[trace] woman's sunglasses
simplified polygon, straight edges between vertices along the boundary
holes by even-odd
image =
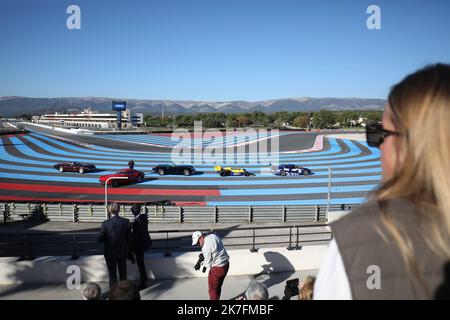
[[[384,129],[381,123],[372,123],[367,125],[366,126],[366,136],[368,145],[372,147],[376,147],[379,148],[382,143],[383,143],[385,138],[391,135],[399,135],[399,133],[397,132],[392,131]]]

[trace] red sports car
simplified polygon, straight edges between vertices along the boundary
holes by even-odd
[[[143,181],[145,176],[146,175],[142,172],[137,170],[126,168],[128,169],[123,169],[118,172],[114,174],[110,174],[101,176],[99,180],[102,185],[104,185],[108,179],[109,179],[108,183],[108,185],[111,185],[112,187],[116,187],[120,185],[128,184],[133,183],[139,183]],[[125,177],[128,179],[110,179],[112,177]]]

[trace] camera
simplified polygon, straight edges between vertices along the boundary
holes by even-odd
[[[299,278],[294,279],[288,280],[287,279],[284,292],[284,296],[283,300],[289,300],[290,298],[299,294],[299,287],[298,289],[299,283]]]
[[[204,260],[204,257],[202,253],[200,253],[199,256],[198,260],[194,267],[194,268],[196,271],[200,269],[201,265]],[[202,272],[205,273],[206,271],[206,267],[203,267]]]

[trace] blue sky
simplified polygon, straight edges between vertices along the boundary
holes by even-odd
[[[383,1],[341,0],[337,1],[263,0],[131,0],[127,1],[79,0],[0,0],[0,96],[15,95],[36,97],[97,96],[121,98],[188,99],[217,101],[238,100],[257,100],[292,97],[342,97],[385,98],[391,85],[400,80],[407,74],[429,63],[450,61],[450,1],[443,0],[419,1],[395,0]],[[381,7],[382,30],[368,30],[366,26],[367,8],[371,3]],[[72,3],[81,7],[81,30],[66,29],[67,8]]]

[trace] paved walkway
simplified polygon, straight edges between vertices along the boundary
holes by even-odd
[[[205,300],[209,299],[207,289],[207,278],[187,278],[183,279],[159,280],[152,280],[148,281],[149,287],[141,291],[141,298],[144,300]],[[0,286],[0,300],[31,300],[35,299],[44,300],[81,300],[81,289],[68,290],[65,284],[58,284],[50,285],[28,284],[26,285],[6,285]],[[284,295],[285,281],[291,279],[299,278],[301,282],[309,275],[317,275],[317,270],[310,271],[288,272],[258,275],[255,279],[267,285],[269,291],[269,297],[277,299],[281,299]],[[227,276],[222,289],[222,300],[228,300],[233,299],[244,292],[246,287],[253,277],[250,276]],[[102,298],[106,299],[107,295],[108,285],[106,282],[99,283],[102,289]]]

